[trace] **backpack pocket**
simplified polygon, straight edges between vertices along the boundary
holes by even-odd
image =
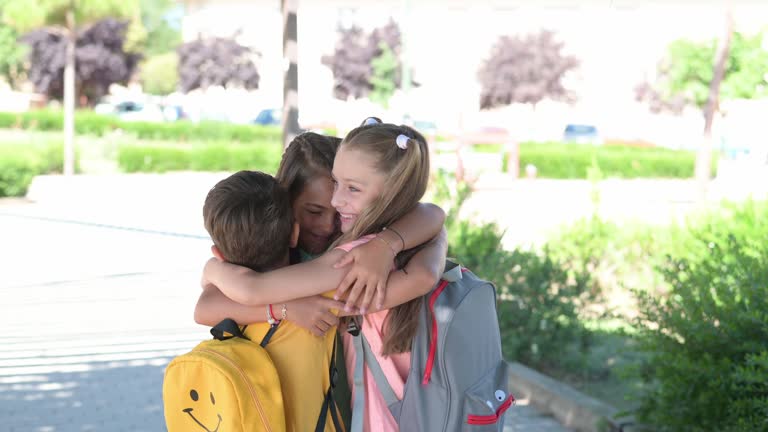
[[[501,431],[504,425],[503,416],[507,409],[515,403],[514,397],[509,393],[508,384],[508,364],[503,360],[490,369],[473,385],[465,392],[462,425],[462,431],[472,432],[483,431]]]

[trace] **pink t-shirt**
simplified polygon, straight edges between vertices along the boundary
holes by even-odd
[[[391,387],[399,399],[403,398],[404,385],[409,373],[411,353],[394,354],[386,357],[382,355],[384,323],[389,310],[383,310],[365,315],[361,321],[362,331],[365,335]],[[365,432],[398,432],[398,427],[388,408],[371,372],[366,365],[364,372],[364,382],[366,406],[364,410],[363,425]],[[354,374],[356,355],[352,336],[344,331],[343,340],[348,379],[350,388],[352,392],[352,404],[354,404]],[[343,250],[348,251],[373,239],[376,235],[369,235],[337,247]]]

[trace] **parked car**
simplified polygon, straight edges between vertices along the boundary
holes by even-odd
[[[260,112],[253,121],[254,124],[263,125],[280,125],[282,120],[282,109],[270,108],[272,109],[265,109]]]
[[[588,124],[567,124],[563,132],[563,141],[568,142],[601,144],[602,140],[596,126]]]
[[[155,122],[174,121],[181,117],[181,111],[173,108],[165,110],[155,103],[147,103],[136,101],[123,101],[115,104],[107,103],[99,103],[94,109],[97,113],[115,115],[121,120],[126,121],[138,121]]]

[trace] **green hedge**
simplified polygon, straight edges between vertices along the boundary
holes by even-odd
[[[187,170],[198,171],[235,171],[245,169],[262,171],[274,174],[278,168],[282,153],[282,146],[278,143],[263,142],[251,145],[236,145],[224,143],[198,143],[190,145],[125,145],[118,148],[118,164],[121,170],[128,172],[161,172]]]
[[[75,128],[77,134],[81,134],[101,136],[119,129],[140,139],[180,141],[235,141],[245,143],[265,140],[281,142],[281,131],[279,127],[270,126],[242,125],[221,122],[205,121],[197,123],[184,120],[164,123],[144,122],[132,122],[122,121],[113,116],[97,114],[91,111],[78,111],[76,115]],[[63,129],[63,115],[62,111],[46,110],[38,110],[21,113],[0,112],[0,129],[5,128],[46,131],[58,131]]]
[[[60,173],[63,165],[63,144],[59,141],[49,141],[37,143],[0,143],[0,197],[24,196],[35,175],[41,174]],[[76,158],[76,171],[79,164]]]
[[[695,152],[659,148],[649,148],[622,146],[599,146],[557,143],[521,143],[520,148],[520,167],[522,172],[529,163],[537,167],[538,177],[564,179],[584,179],[594,157],[605,177],[622,178],[691,178],[694,174]],[[717,157],[713,162],[713,177],[716,173]]]

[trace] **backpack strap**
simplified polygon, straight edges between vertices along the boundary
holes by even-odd
[[[365,363],[371,372],[388,407],[389,406],[399,401],[395,393],[385,375],[365,336],[361,333],[360,337]]]
[[[247,326],[241,328],[232,318],[226,318],[210,329],[211,335],[217,340],[222,341],[236,337],[248,340],[248,338],[244,335],[244,331]],[[228,333],[231,336],[227,336]]]
[[[338,332],[334,335],[333,350],[329,371],[330,373],[329,378],[330,384],[323,402],[316,426],[315,432],[323,432],[325,429],[325,425],[327,417],[327,413],[330,411],[333,424],[336,432],[344,432],[345,430],[341,424],[338,415],[336,402],[333,396],[333,390],[336,386],[338,377],[338,371],[336,365],[336,357],[338,338]]]
[[[362,342],[361,334],[358,329],[358,334],[353,336],[353,341],[356,355],[355,360],[355,366],[353,379],[354,385],[354,399],[350,430],[352,432],[363,432],[363,419],[365,400],[364,375],[364,362],[365,357]]]
[[[268,343],[271,339],[280,324],[281,321],[278,321],[273,324],[271,324],[270,328],[266,334],[265,335],[260,344],[260,345],[263,349]]]
[[[217,340],[222,341],[230,339],[234,337],[250,340],[244,333],[247,326],[240,327],[232,318],[226,318],[210,329],[211,335]],[[280,324],[279,321],[273,324],[265,335],[260,344],[261,347],[265,347],[271,339]]]

